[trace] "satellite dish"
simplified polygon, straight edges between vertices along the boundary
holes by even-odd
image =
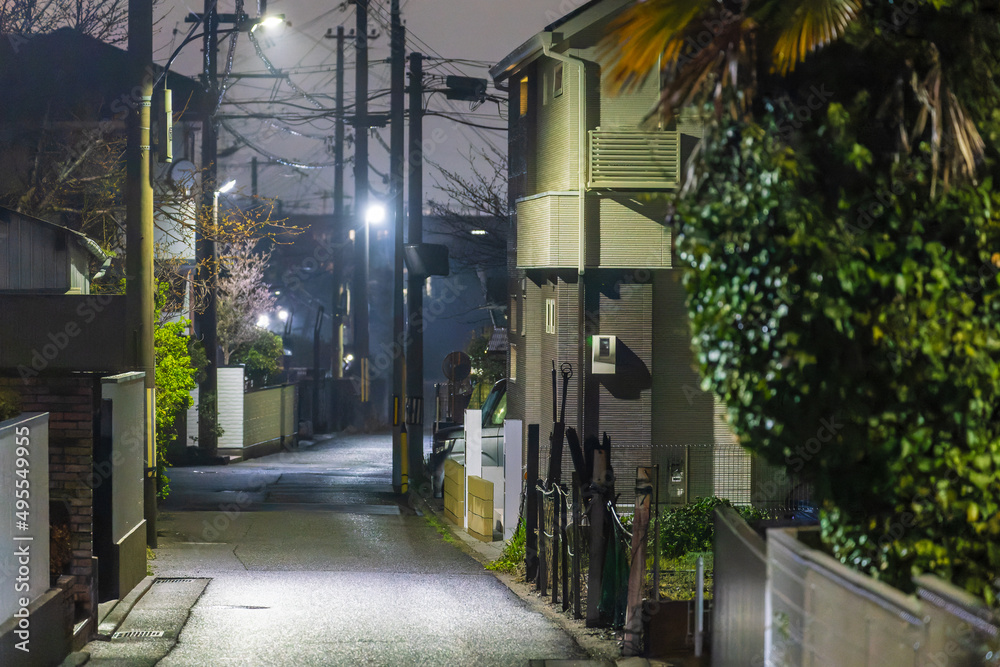
[[[466,353],[459,351],[455,351],[446,355],[442,366],[442,370],[446,378],[453,382],[457,382],[466,379],[471,373],[471,361],[469,357]]]

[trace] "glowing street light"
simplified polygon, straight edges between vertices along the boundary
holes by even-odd
[[[277,314],[279,320],[283,322],[287,322],[289,315],[288,310],[280,309]]]
[[[366,211],[366,224],[371,225],[373,224],[377,225],[382,223],[385,219],[386,213],[385,207],[381,204],[376,202],[369,205]]]
[[[255,21],[250,30],[251,32],[255,32],[257,28],[262,27],[267,28],[276,27],[285,22],[285,17],[282,13],[278,15],[271,15],[263,17]]]
[[[257,320],[256,325],[261,328],[267,328],[270,324],[270,318],[265,314],[261,314]]]

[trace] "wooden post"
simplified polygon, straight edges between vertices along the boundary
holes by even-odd
[[[581,592],[580,579],[580,555],[581,540],[579,539],[581,534],[580,524],[581,520],[580,501],[581,499],[579,474],[574,473],[572,481],[573,483],[573,518],[572,522],[575,539],[573,540],[574,550],[572,558],[573,576],[573,582],[574,618],[578,619],[582,618],[582,612],[580,596]]]
[[[552,495],[553,520],[552,523],[552,567],[551,582],[552,586],[551,597],[551,602],[554,604],[559,601],[559,571],[560,549],[560,513],[559,508],[560,496],[558,484],[553,484],[550,488]]]
[[[529,424],[527,440],[526,477],[525,481],[526,493],[525,521],[526,537],[525,562],[527,581],[536,581],[538,569],[538,541],[536,531],[538,523],[538,498],[537,491],[539,459],[539,424]]]
[[[538,491],[538,586],[540,594],[545,597],[547,589],[547,573],[546,550],[545,521],[545,494]]]
[[[633,522],[631,548],[632,553],[629,578],[623,652],[624,656],[635,656],[641,654],[641,645],[643,617],[642,612],[642,596],[646,567],[646,546],[650,516],[650,508],[653,490],[652,483],[652,467],[639,467],[636,473],[636,507]]]
[[[602,448],[593,449],[592,469],[593,473],[592,483],[588,490],[590,498],[590,559],[588,577],[588,605],[586,619],[586,627],[598,627],[601,623],[599,609],[603,579],[603,568],[606,549],[606,528],[607,514],[605,504],[606,455]]]
[[[559,497],[560,523],[562,535],[562,610],[567,611],[569,607],[569,558],[568,553],[569,549],[567,523],[567,508],[568,496],[564,493],[560,493]]]

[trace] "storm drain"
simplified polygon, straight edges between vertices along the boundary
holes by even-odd
[[[173,583],[189,583],[195,580],[192,578],[159,578],[154,581],[154,584]]]
[[[131,631],[116,632],[112,635],[112,639],[153,638],[162,638],[164,635],[164,631],[136,630],[129,630]]]

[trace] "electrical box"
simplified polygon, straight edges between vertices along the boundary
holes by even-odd
[[[592,341],[592,373],[597,374],[614,374],[616,371],[616,336],[612,335],[594,335]]]

